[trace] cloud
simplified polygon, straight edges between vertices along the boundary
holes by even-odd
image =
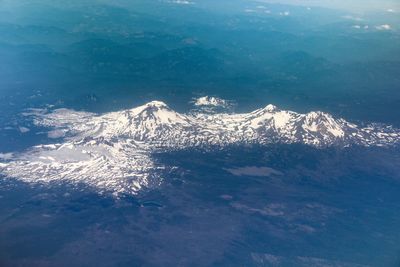
[[[333,8],[343,10],[348,10],[352,12],[358,13],[362,13],[368,11],[380,11],[388,9],[400,10],[400,1],[396,0],[258,0],[257,2],[263,3],[284,4],[293,5],[300,6],[298,5],[309,7],[322,7]]]
[[[176,4],[189,5],[193,4],[195,3],[190,1],[184,0],[174,0],[170,2]]]
[[[290,12],[288,11],[283,11],[285,12],[280,12],[279,15],[284,16],[289,16],[290,14]]]
[[[347,15],[342,17],[349,20],[359,21],[363,21],[364,19],[360,17],[356,17],[351,15]]]
[[[384,24],[382,25],[381,25],[374,27],[378,30],[390,30],[393,28],[388,24]]]
[[[369,25],[364,25],[354,24],[356,25],[352,25],[351,28],[359,30],[360,29],[367,30],[369,29]]]
[[[20,128],[19,126],[19,131],[22,133],[26,133],[30,131],[30,129],[22,126]]]
[[[264,13],[269,14],[272,12],[266,8],[268,7],[261,5],[259,5],[254,8],[256,9],[248,8],[244,9],[244,12],[249,13],[260,13],[258,14]]]
[[[386,11],[390,13],[395,13],[397,12],[393,9],[387,9]]]

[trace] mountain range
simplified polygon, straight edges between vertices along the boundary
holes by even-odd
[[[162,181],[159,170],[172,167],[157,165],[152,158],[153,152],[167,151],[190,148],[209,149],[219,149],[233,144],[264,145],[275,143],[293,144],[298,143],[320,148],[332,146],[343,148],[354,145],[365,146],[393,146],[399,143],[400,131],[390,126],[376,124],[362,127],[324,112],[311,112],[304,114],[279,109],[272,104],[248,113],[217,113],[203,112],[201,108],[226,102],[209,97],[203,97],[201,101],[196,101],[198,109],[187,113],[176,112],[163,102],[153,101],[132,109],[106,113],[100,115],[92,113],[61,109],[51,111],[34,109],[24,115],[31,117],[36,125],[51,128],[47,135],[59,142],[36,146],[22,153],[18,153],[0,163],[0,172],[7,176],[34,183],[65,182],[76,184],[84,183],[95,188],[101,192],[110,192],[117,195],[121,193],[137,193],[140,189],[159,185]]]

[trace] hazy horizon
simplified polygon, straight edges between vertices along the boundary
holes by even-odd
[[[313,7],[325,7],[339,9],[348,10],[354,12],[383,12],[388,11],[395,12],[399,12],[400,8],[400,2],[396,1],[388,0],[379,1],[375,0],[357,0],[353,1],[335,0],[256,0],[256,2],[261,2],[278,4],[301,5]]]

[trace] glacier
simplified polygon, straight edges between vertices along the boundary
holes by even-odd
[[[6,177],[18,179],[28,183],[68,183],[74,185],[84,184],[95,189],[100,193],[111,193],[117,196],[121,194],[136,194],[142,189],[157,186],[162,183],[161,171],[172,167],[159,165],[152,158],[153,153],[190,148],[211,149],[222,148],[232,144],[265,145],[273,143],[293,144],[298,143],[320,148],[334,146],[343,148],[354,145],[363,146],[394,146],[399,144],[400,130],[390,126],[378,124],[374,124],[362,127],[324,112],[311,112],[304,114],[279,109],[272,104],[248,113],[216,113],[202,112],[180,113],[175,111],[162,101],[153,101],[135,108],[102,114],[98,114],[67,109],[56,109],[51,111],[36,109],[29,110],[24,115],[30,117],[36,125],[49,128],[48,138],[62,138],[62,141],[44,145],[37,145],[21,153],[11,153],[12,156],[0,158],[0,173]],[[203,103],[210,98],[202,98]]]

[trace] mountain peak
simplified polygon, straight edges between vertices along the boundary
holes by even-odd
[[[165,103],[161,101],[152,101],[137,108],[131,110],[130,117],[135,121],[135,125],[142,125],[141,127],[145,126],[145,129],[149,130],[150,128],[152,129],[158,125],[162,125],[185,124],[186,126],[188,119],[184,114],[180,114],[172,109]]]
[[[270,104],[269,104],[263,109],[269,112],[274,112],[278,110],[277,106]]]
[[[164,102],[155,100],[150,102],[149,102],[144,105],[145,107],[149,107],[164,108],[169,108],[167,104]]]
[[[134,116],[145,113],[149,113],[164,112],[169,112],[167,111],[173,112],[173,110],[169,108],[169,106],[165,103],[161,101],[155,101],[152,101],[145,104],[129,110],[130,114]]]

